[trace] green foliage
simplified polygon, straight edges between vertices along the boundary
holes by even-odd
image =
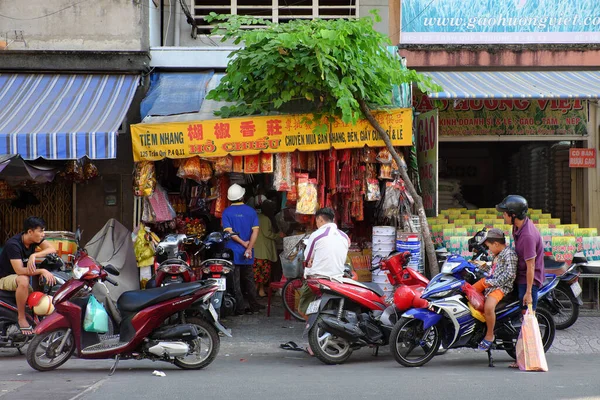
[[[285,24],[274,24],[269,21],[241,16],[210,14],[206,21],[216,24],[212,34],[224,35],[222,41],[232,40],[237,44],[243,43],[244,47],[232,52],[225,76],[218,87],[210,92],[207,97],[214,100],[232,102],[236,105],[222,108],[219,115],[225,117],[275,112],[292,112],[302,106],[314,114],[315,131],[323,131],[322,118],[340,117],[345,123],[355,123],[362,116],[357,99],[363,99],[378,109],[390,105],[392,86],[415,81],[423,91],[442,90],[428,78],[408,69],[402,69],[399,62],[383,47],[390,42],[388,38],[373,29],[373,21],[380,18],[375,12],[372,17],[347,20],[295,20]],[[251,30],[243,28],[249,25],[263,25],[265,27]]]

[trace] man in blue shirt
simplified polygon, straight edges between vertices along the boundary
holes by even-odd
[[[234,183],[228,190],[228,199],[233,203],[222,212],[222,226],[225,231],[237,232],[239,236],[233,236],[231,240],[226,243],[226,247],[233,251],[235,268],[233,279],[236,302],[236,315],[251,314],[265,307],[258,303],[253,271],[254,257],[254,245],[258,236],[259,227],[258,216],[253,208],[244,204],[245,189]]]

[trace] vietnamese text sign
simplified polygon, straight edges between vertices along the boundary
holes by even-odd
[[[437,216],[438,210],[438,192],[437,188],[438,170],[438,128],[437,119],[438,113],[436,109],[417,116],[417,157],[419,168],[419,174],[421,183],[423,203],[425,211],[427,216]]]
[[[596,149],[588,148],[585,149],[571,148],[569,154],[569,167],[574,168],[596,168]]]
[[[386,145],[367,120],[361,120],[355,125],[343,123],[339,120],[329,124],[329,132],[325,135],[318,135],[313,132],[312,127],[304,122],[306,115],[275,115],[271,116],[252,116],[237,118],[152,124],[131,124],[131,129],[134,161],[156,161],[165,158],[186,158],[194,156],[209,157],[217,157],[229,154],[238,156],[265,153],[277,153],[292,152],[296,150],[305,151],[327,150],[332,147],[337,149],[348,148],[359,148],[367,145],[371,147],[382,147]],[[374,112],[375,117],[387,132],[394,146],[412,145],[412,109],[400,108],[387,111]]]
[[[501,1],[477,0],[401,0],[401,43],[432,44],[511,43],[600,43],[600,2],[596,0],[505,0]]]
[[[525,136],[572,135],[585,136],[587,132],[587,103],[581,100],[517,99],[498,100],[494,99],[469,99],[452,101],[446,100],[441,100],[434,102],[425,95],[415,97],[416,110],[423,112],[428,111],[439,105],[439,137],[486,136]]]

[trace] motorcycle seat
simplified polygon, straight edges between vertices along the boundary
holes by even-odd
[[[515,286],[515,288],[508,294],[497,304],[496,309],[496,315],[505,309],[513,306],[513,303],[518,302],[518,291]]]
[[[374,292],[379,296],[384,296],[384,292],[381,288],[380,286],[375,283],[369,282],[360,282],[347,278],[342,278],[342,282],[348,284],[349,284],[360,287],[370,290]]]
[[[548,274],[553,274],[557,276],[561,276],[562,275],[567,271],[568,267],[566,263],[561,261],[557,261],[551,258],[546,257],[545,259],[544,257],[544,265],[545,273]]]
[[[14,291],[0,290],[0,300],[10,304],[12,305],[16,305],[16,300],[15,293]]]
[[[120,312],[135,312],[152,305],[181,296],[186,293],[200,289],[207,284],[206,281],[200,281],[188,283],[173,284],[166,286],[152,289],[128,291],[123,293],[117,300],[117,306]]]

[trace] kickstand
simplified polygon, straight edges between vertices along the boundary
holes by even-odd
[[[23,353],[21,349],[21,347],[17,347],[17,352],[18,350],[19,355],[23,355]]]
[[[109,376],[112,376],[115,372],[117,367],[120,360],[120,355],[116,355],[118,356],[115,356],[115,361],[109,372]]]
[[[372,356],[377,357],[378,355],[379,350],[379,346],[375,346],[372,353]]]
[[[488,354],[489,367],[495,367],[493,358],[492,356],[491,347],[489,348],[487,352]]]

